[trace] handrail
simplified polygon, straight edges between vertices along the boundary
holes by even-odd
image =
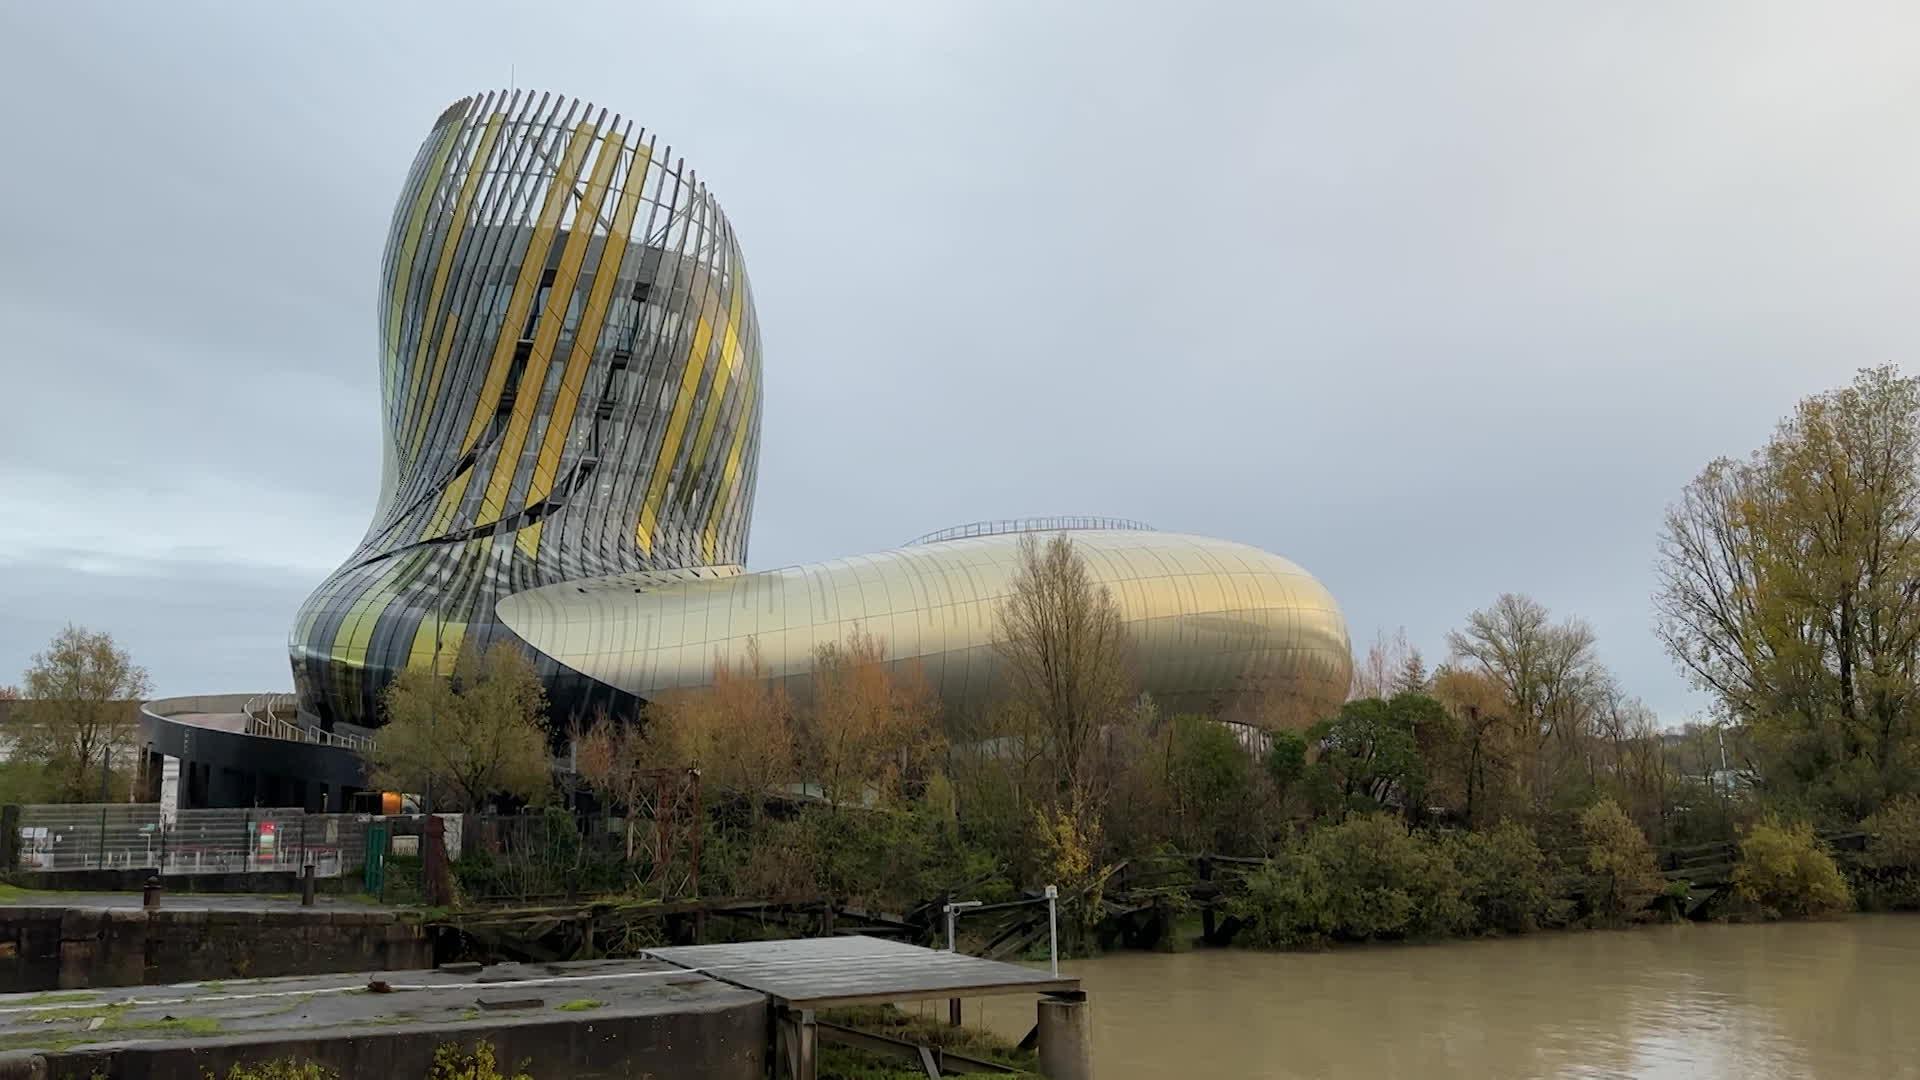
[[[909,542],[906,546],[916,546],[960,539],[1021,533],[1073,530],[1106,531],[1154,531],[1152,525],[1136,520],[1103,516],[1069,515],[976,521],[925,534]]]
[[[243,708],[247,718],[246,733],[250,735],[346,749],[362,753],[369,752],[373,746],[373,738],[329,731],[316,727],[309,727],[279,718],[275,713],[275,706],[290,695],[271,693],[250,698]]]

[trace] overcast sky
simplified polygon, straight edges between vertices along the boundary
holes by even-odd
[[[1103,3],[593,4],[195,4],[0,4],[0,376],[0,683],[68,620],[113,632],[150,670],[159,694],[289,688],[285,635],[297,606],[366,529],[379,474],[374,291],[392,199],[429,124],[456,97],[508,84],[580,95],[662,133],[714,188],[744,242],[763,329],[767,399],[750,562],[763,568],[884,548],[954,522],[1042,513],[1102,513],[1248,542],[1296,559],[1343,603],[1357,645],[1399,625],[1433,657],[1467,612],[1513,590],[1594,623],[1605,662],[1671,722],[1703,707],[1652,638],[1649,596],[1660,512],[1710,457],[1753,449],[1797,398],[1914,352],[1920,255],[1920,9],[1906,3]]]

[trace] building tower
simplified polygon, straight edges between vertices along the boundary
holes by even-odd
[[[300,608],[289,649],[302,710],[325,724],[376,725],[380,693],[407,667],[449,669],[460,650],[516,638],[495,616],[496,601],[515,592],[590,577],[653,570],[671,577],[734,573],[745,560],[757,467],[761,398],[759,332],[741,249],[722,211],[693,171],[631,122],[573,98],[523,92],[463,99],[441,113],[416,156],[394,210],[383,261],[378,324],[384,469],[377,509],[362,542]],[[532,650],[558,714],[578,714],[609,688],[571,674]]]

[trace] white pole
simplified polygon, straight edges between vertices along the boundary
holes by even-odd
[[[1056,977],[1059,975],[1057,926],[1057,903],[1058,891],[1056,885],[1049,885],[1044,889],[1049,909],[1049,927],[1050,955],[1052,975]]]

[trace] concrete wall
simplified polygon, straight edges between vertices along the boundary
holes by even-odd
[[[127,869],[80,869],[0,873],[0,881],[27,889],[58,892],[139,892],[156,873],[152,868]],[[289,870],[189,874],[168,873],[161,879],[167,894],[283,895],[301,892],[302,876]],[[355,892],[362,888],[361,870],[355,866],[342,877],[320,877],[316,879],[316,891],[329,894]]]
[[[385,911],[276,911],[112,910],[22,906],[0,908],[0,993],[341,972],[422,969],[433,966],[431,943],[423,927]]]
[[[336,1031],[329,1036],[295,1031],[279,1036],[194,1039],[190,1044],[151,1043],[106,1049],[0,1055],[0,1080],[90,1080],[101,1075],[133,1080],[199,1080],[226,1075],[233,1065],[290,1058],[320,1064],[346,1078],[426,1078],[438,1047],[454,1043],[465,1049],[482,1039],[493,1044],[497,1067],[504,1076],[523,1068],[536,1080],[593,1080],[619,1077],[700,1078],[704,1080],[763,1080],[767,1074],[766,1048],[769,1010],[763,997],[742,993],[730,1001],[694,1004],[672,1013],[644,1016],[576,1017],[438,1025],[400,1025],[386,1031]]]

